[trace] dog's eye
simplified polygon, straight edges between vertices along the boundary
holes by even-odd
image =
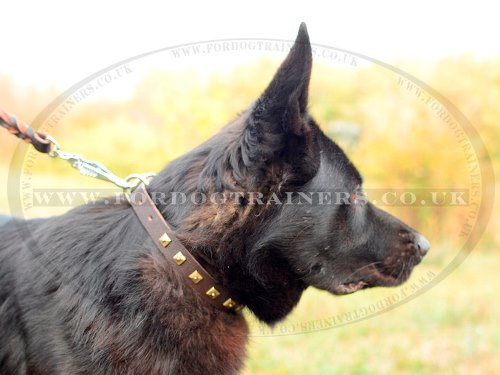
[[[365,195],[361,192],[354,192],[356,193],[352,193],[350,199],[351,204],[356,205],[362,205],[366,204],[367,200],[366,195]]]

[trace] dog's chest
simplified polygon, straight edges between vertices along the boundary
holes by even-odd
[[[137,306],[136,316],[122,317],[121,321],[108,321],[108,329],[100,326],[99,333],[110,332],[109,327],[113,333],[102,336],[95,344],[106,352],[106,361],[119,373],[144,374],[236,374],[243,365],[248,332],[247,323],[242,315],[215,309],[211,306],[199,305],[200,302],[185,285],[177,283],[169,265],[165,265],[161,258],[152,257],[146,260],[141,266],[143,277],[138,295],[140,302]]]

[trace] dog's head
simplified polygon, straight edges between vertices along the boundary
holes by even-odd
[[[398,285],[408,278],[414,266],[419,263],[429,248],[429,242],[412,228],[368,202],[363,193],[361,175],[339,147],[323,133],[308,112],[308,89],[312,64],[312,51],[305,25],[301,25],[298,36],[289,54],[266,89],[253,105],[220,133],[196,150],[187,158],[179,159],[172,167],[177,175],[177,185],[169,187],[173,191],[244,192],[235,199],[226,199],[223,204],[194,205],[187,201],[185,209],[170,212],[166,215],[186,231],[182,239],[195,248],[202,249],[199,254],[224,272],[224,277],[239,296],[241,302],[248,304],[264,320],[275,320],[286,314],[258,303],[269,303],[270,298],[255,301],[244,294],[250,277],[258,283],[252,287],[255,294],[264,294],[275,287],[274,299],[279,299],[291,289],[301,290],[309,285],[338,294],[348,294],[363,288]]]

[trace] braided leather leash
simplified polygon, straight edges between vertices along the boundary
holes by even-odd
[[[16,119],[16,117],[0,109],[0,126],[4,127],[7,131],[28,143],[33,145],[37,151],[44,153],[53,158],[58,158],[67,162],[74,168],[76,168],[81,174],[110,182],[123,189],[127,197],[129,196],[131,191],[140,183],[146,183],[148,178],[154,176],[154,173],[132,174],[123,179],[118,177],[100,163],[83,158],[81,155],[61,150],[57,141],[49,135],[36,131],[27,124]]]
[[[52,142],[48,139],[46,134],[40,133],[36,131],[31,127],[27,124],[22,121],[17,120],[15,116],[11,115],[4,111],[0,109],[0,126],[4,127],[8,131],[12,134],[26,142],[32,144],[36,150],[42,153],[50,153],[51,149]]]

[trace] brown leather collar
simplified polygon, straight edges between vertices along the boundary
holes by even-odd
[[[225,288],[215,282],[214,278],[206,271],[185,247],[175,236],[173,232],[150,197],[144,184],[140,184],[130,196],[130,202],[137,216],[157,247],[165,256],[185,281],[188,284],[205,300],[211,303],[218,308],[228,311],[240,311],[244,306],[233,300]]]

